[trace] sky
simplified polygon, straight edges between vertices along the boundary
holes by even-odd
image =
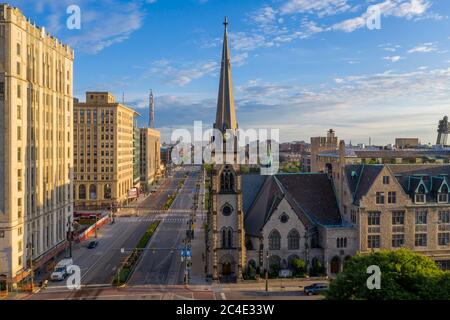
[[[307,140],[312,136],[324,135],[332,127],[341,139],[354,143],[368,143],[370,137],[373,144],[393,143],[396,137],[419,137],[422,143],[436,143],[438,120],[450,113],[450,2],[446,0],[195,0],[140,0],[130,1],[108,0],[19,0],[9,2],[20,8],[26,16],[75,49],[74,74],[74,95],[84,101],[85,91],[109,91],[142,114],[137,123],[144,127],[148,121],[148,94],[150,87],[155,93],[155,123],[162,133],[163,140],[170,140],[170,132],[176,128],[191,128],[195,121],[202,121],[207,128],[214,122],[218,90],[224,16],[228,16],[236,110],[240,128],[280,128],[280,141]],[[67,7],[73,4],[80,6],[81,29],[67,29]],[[376,20],[373,12],[380,12],[379,27],[373,24]]]

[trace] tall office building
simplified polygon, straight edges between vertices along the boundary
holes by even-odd
[[[160,147],[161,149],[160,138],[160,132],[154,129],[148,128],[140,128],[140,143],[141,147],[140,154],[140,171],[141,185],[144,189],[149,190],[150,185],[154,183],[160,173],[161,158]]]
[[[122,104],[116,102],[114,96],[108,92],[86,92],[86,103],[74,103],[74,196],[76,209],[106,209],[119,206],[129,201],[128,192],[134,188],[133,170],[134,150],[134,117],[138,114],[132,109]]]
[[[6,4],[0,4],[0,281],[14,283],[20,281],[29,273],[30,265],[37,267],[44,263],[60,250],[64,248],[67,230],[72,218],[72,187],[71,183],[72,157],[72,149],[73,67],[74,53],[72,49],[27,20],[20,10]]]

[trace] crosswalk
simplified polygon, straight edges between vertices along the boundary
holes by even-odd
[[[179,215],[175,216],[163,215],[153,215],[155,216],[139,217],[130,217],[116,218],[116,221],[120,223],[139,223],[159,221],[169,223],[174,223],[187,222],[191,219],[191,215],[185,215],[181,216]],[[202,216],[197,216],[200,217]]]

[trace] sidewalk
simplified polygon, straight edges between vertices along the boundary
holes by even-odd
[[[203,224],[206,219],[206,213],[203,212],[203,206],[202,206],[204,194],[204,186],[202,183],[199,191],[198,204],[198,208],[196,213],[195,234],[195,238],[191,241],[192,263],[192,267],[190,277],[190,285],[209,285],[206,280],[205,273],[205,233],[202,227]],[[203,215],[204,220],[201,219]]]

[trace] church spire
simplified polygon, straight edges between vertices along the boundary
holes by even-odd
[[[220,81],[216,117],[216,121],[213,127],[223,132],[228,129],[237,129],[238,127],[236,117],[232,83],[232,78],[230,56],[230,51],[228,41],[228,20],[225,16],[224,25],[224,36],[222,56],[220,77]]]

